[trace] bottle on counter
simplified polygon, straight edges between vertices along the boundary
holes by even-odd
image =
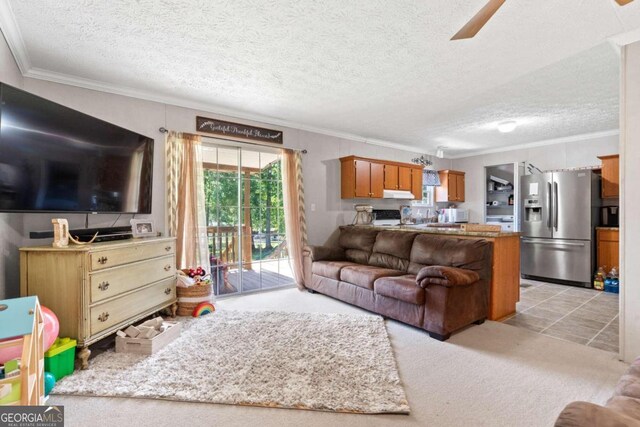
[[[604,267],[599,267],[599,268],[595,276],[594,283],[594,289],[600,291],[604,290],[605,274],[605,272]]]
[[[609,274],[610,274],[611,279],[610,288],[610,292],[613,293],[618,294],[619,292],[619,281],[617,269],[618,268],[614,267]]]
[[[604,291],[607,292],[612,292],[611,288],[612,284],[612,280],[611,271],[608,273],[607,274],[604,283]]]

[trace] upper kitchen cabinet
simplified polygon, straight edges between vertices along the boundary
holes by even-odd
[[[599,156],[602,161],[602,189],[601,194],[602,198],[619,198],[619,154],[615,155]]]
[[[412,172],[415,168],[404,166],[399,166],[396,164],[384,164],[384,189],[391,190],[395,190],[412,191]]]
[[[442,170],[438,172],[441,184],[440,186],[436,187],[436,202],[465,202],[465,173],[460,171],[448,170]]]
[[[411,192],[417,200],[422,198],[422,166],[389,161],[348,156],[340,159],[341,163],[341,195],[342,199],[363,198],[384,198],[386,193],[402,191]]]

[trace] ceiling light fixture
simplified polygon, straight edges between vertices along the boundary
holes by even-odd
[[[437,147],[436,156],[438,158],[444,158],[444,152],[443,148],[446,148],[444,147],[439,146]]]
[[[498,130],[503,133],[508,133],[514,131],[517,126],[517,122],[513,121],[505,121],[498,124],[497,127]]]

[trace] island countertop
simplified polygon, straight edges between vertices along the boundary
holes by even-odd
[[[430,234],[447,235],[469,237],[476,237],[495,238],[519,236],[522,233],[516,232],[506,232],[502,231],[498,232],[474,231],[465,231],[457,227],[429,227],[425,225],[408,225],[386,226],[364,225],[345,225],[344,227],[349,227],[368,228],[380,230],[401,231],[413,232]]]

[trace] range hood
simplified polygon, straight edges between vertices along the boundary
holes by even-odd
[[[388,199],[415,199],[414,195],[410,191],[392,190],[383,190],[383,198]]]

